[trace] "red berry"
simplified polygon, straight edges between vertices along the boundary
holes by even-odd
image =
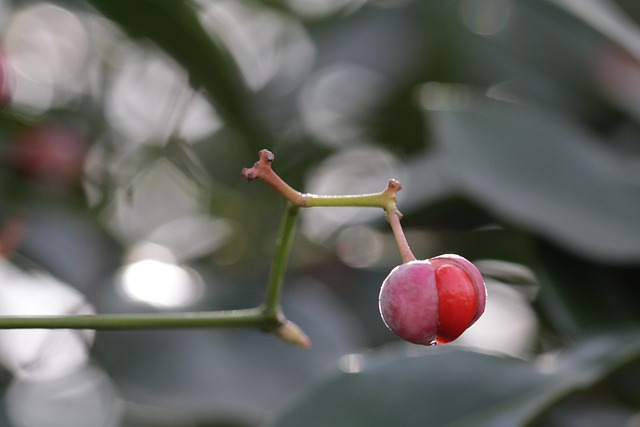
[[[448,254],[421,261],[411,261],[394,268],[384,281],[380,293],[379,304],[381,315],[387,327],[400,337],[415,344],[431,345],[437,343],[446,343],[456,339],[482,315],[486,304],[486,288],[480,273],[472,263],[460,256]]]
[[[51,184],[64,185],[72,185],[79,182],[83,174],[84,161],[88,150],[88,146],[85,136],[78,130],[61,125],[53,124],[47,124],[27,129],[17,135],[13,149],[13,158],[16,169],[26,175]]]
[[[8,62],[5,54],[0,50],[0,107],[6,105],[10,102],[13,90],[13,74]]]

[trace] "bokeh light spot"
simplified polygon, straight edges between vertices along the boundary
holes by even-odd
[[[339,258],[346,264],[355,268],[365,268],[373,265],[378,262],[383,252],[383,244],[382,239],[377,231],[365,226],[353,226],[345,229],[338,234],[336,245],[336,252]]]
[[[0,331],[0,363],[17,377],[33,380],[42,380],[55,378],[66,375],[85,366],[89,358],[88,351],[95,335],[95,331],[80,331],[35,329],[29,330],[11,329]],[[0,264],[0,315],[57,315],[94,314],[93,309],[79,292],[67,285],[44,273],[28,273],[3,260]]]
[[[186,306],[195,302],[203,295],[204,287],[202,279],[196,272],[177,264],[175,257],[169,249],[160,245],[145,242],[137,245],[131,249],[128,259],[129,263],[122,269],[120,276],[120,288],[126,297],[134,301],[145,303],[158,308],[170,308]]]
[[[375,147],[367,146],[363,144],[356,148],[343,150],[328,158],[313,171],[308,181],[309,192],[317,194],[334,194],[338,191],[342,194],[355,194],[376,193],[385,189],[389,179],[394,178],[404,183],[406,176],[398,159],[388,151]],[[365,207],[330,207],[321,209],[311,210],[305,214],[303,228],[308,237],[316,241],[324,241],[339,229],[346,225],[360,224],[375,219],[383,219],[384,215],[382,211]]]
[[[214,38],[223,40],[234,57],[248,86],[256,91],[270,84],[270,89],[280,93],[286,92],[295,86],[310,68],[315,55],[315,49],[305,29],[296,21],[283,14],[276,13],[274,9],[259,7],[257,3],[249,7],[244,2],[228,1],[213,2],[206,0],[200,0],[198,4],[201,22]]]
[[[84,26],[78,17],[66,9],[47,3],[36,3],[16,11],[9,22],[4,39],[4,46],[15,73],[15,92],[12,99],[15,105],[34,110],[45,110],[60,99],[61,89],[73,93],[78,92],[82,85],[78,83],[78,75],[87,60],[89,48],[88,37]]]
[[[6,400],[6,409],[14,427],[113,427],[120,426],[122,414],[122,405],[116,394],[113,384],[103,371],[93,366],[88,366],[83,369],[65,376],[53,379],[35,381],[31,380],[19,379],[14,380],[8,390]]]
[[[528,357],[533,349],[533,341],[538,331],[538,323],[534,312],[527,298],[512,287],[500,282],[484,278],[486,282],[488,295],[486,309],[482,317],[455,342],[458,344],[517,357]]]
[[[348,354],[341,357],[338,362],[338,366],[340,370],[346,373],[356,373],[361,372],[363,368],[363,364],[364,360],[361,354]]]
[[[496,34],[506,26],[510,18],[512,9],[510,0],[465,0],[460,3],[459,11],[462,20],[466,27],[476,34],[485,36]]]
[[[312,18],[320,18],[337,12],[346,10],[353,11],[366,3],[366,0],[286,0],[286,2],[293,10],[302,15]]]
[[[370,125],[367,121],[377,104],[384,95],[385,86],[383,76],[369,69],[351,64],[335,64],[319,70],[307,83],[300,96],[299,103],[303,124],[308,132],[325,144],[338,147],[350,142],[361,142],[369,139],[371,132]]]
[[[184,306],[196,301],[203,291],[199,281],[193,279],[192,275],[182,267],[157,260],[147,259],[126,266],[122,274],[122,287],[126,295],[134,300],[146,303],[153,306],[166,308]]]
[[[430,82],[423,85],[420,89],[418,94],[420,103],[428,110],[458,111],[466,108],[474,97],[472,90],[467,85],[442,83],[436,82]]]

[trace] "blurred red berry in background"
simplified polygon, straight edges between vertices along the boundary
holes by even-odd
[[[5,53],[0,50],[0,107],[7,105],[10,101],[12,96],[13,88],[13,73],[10,66],[9,62]]]
[[[88,150],[87,138],[78,130],[67,126],[56,124],[47,124],[30,128],[20,132],[16,137],[12,148],[13,152],[12,158],[15,169],[20,173],[28,177],[54,185],[69,186],[79,183],[83,175],[84,163]]]

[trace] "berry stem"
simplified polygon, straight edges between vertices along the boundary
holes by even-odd
[[[407,263],[411,261],[415,261],[416,259],[410,248],[405,236],[404,232],[400,223],[401,215],[398,211],[393,211],[387,213],[386,217],[391,227],[399,250],[401,257],[403,263]]]
[[[250,168],[244,168],[241,175],[249,181],[260,179],[270,185],[290,202],[290,206],[305,207],[338,207],[342,206],[379,207],[385,209],[387,219],[390,224],[398,246],[403,264],[416,259],[409,246],[400,223],[402,215],[397,208],[396,195],[401,188],[401,184],[394,179],[390,179],[385,190],[378,193],[354,195],[319,195],[307,193],[304,194],[292,188],[273,171],[272,166],[275,156],[269,151],[264,149],[259,152],[259,160]]]

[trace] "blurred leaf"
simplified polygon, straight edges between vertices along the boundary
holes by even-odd
[[[613,394],[617,390],[612,390],[606,385],[594,387],[586,391],[579,392],[562,402],[549,413],[533,425],[543,427],[591,427],[614,426],[632,426],[637,425],[637,408],[619,399],[615,399]],[[628,371],[624,368],[623,372]]]
[[[188,178],[202,188],[208,188],[211,184],[211,180],[194,151],[191,145],[179,140],[170,140],[163,149],[164,153],[163,154]]]
[[[229,125],[245,136],[245,142],[256,150],[270,145],[270,136],[255,119],[255,115],[249,107],[249,93],[245,86],[238,68],[224,45],[219,41],[213,40],[200,23],[194,4],[192,1],[142,0],[131,2],[108,0],[89,0],[99,11],[119,25],[133,37],[150,39],[182,65],[188,73],[193,87],[204,87],[213,98],[213,102],[218,111]]]
[[[341,355],[361,348],[361,331],[358,322],[335,295],[322,284],[308,279],[293,285],[284,296],[284,309],[290,319],[300,325],[312,340],[312,348],[308,350],[295,347],[261,331],[249,330],[154,331],[138,332],[102,332],[98,335],[103,349],[97,356],[122,391],[124,398],[143,404],[163,407],[201,419],[253,422],[263,419],[292,392],[307,381],[316,378],[335,365]],[[214,308],[251,306],[255,294],[244,288],[244,293],[226,298],[222,295],[228,287],[234,287],[236,294],[240,283],[217,283],[210,277],[208,285],[217,301]],[[102,308],[102,311],[117,311],[112,308]]]
[[[640,211],[640,175],[629,160],[608,147],[605,142],[567,118],[512,104],[468,100],[469,104],[457,110],[430,112],[429,117],[435,130],[439,151],[449,168],[444,173],[469,197],[487,209],[584,255],[604,261],[620,262],[640,260],[640,223],[637,216]]]
[[[537,272],[542,288],[538,303],[554,328],[561,333],[577,337],[584,335],[586,331],[600,328],[604,325],[610,328],[623,325],[640,324],[640,314],[637,302],[640,297],[640,287],[636,286],[640,278],[640,268],[633,266],[612,266],[590,262],[545,242],[537,242],[538,264]]]
[[[627,15],[621,10],[615,2],[608,0],[548,0],[552,3],[567,10],[593,27],[612,40],[616,42],[631,54],[640,60],[640,27]]]
[[[593,385],[627,363],[640,357],[640,331],[633,331],[599,336],[582,342],[555,360],[543,371],[523,361],[443,348],[419,350],[396,351],[391,354],[379,351],[362,359],[364,369],[356,373],[336,373],[325,382],[310,390],[282,413],[270,426],[275,427],[300,426],[310,427],[319,426],[347,427],[360,426],[374,427],[395,425],[410,426],[434,425],[439,426],[509,427],[527,425],[571,393]]]

